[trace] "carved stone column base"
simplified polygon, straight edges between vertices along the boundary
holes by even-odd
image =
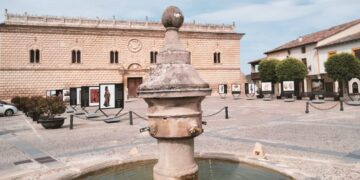
[[[158,139],[159,155],[158,163],[154,166],[154,180],[197,180],[198,165],[196,163],[194,159],[194,138],[189,138],[187,139]]]

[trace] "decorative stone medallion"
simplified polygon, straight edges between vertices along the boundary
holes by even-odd
[[[130,41],[129,39],[128,46],[129,51],[134,52],[134,53],[140,51],[142,47],[142,44],[140,40],[136,39],[131,39]]]

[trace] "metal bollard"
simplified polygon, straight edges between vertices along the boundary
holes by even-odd
[[[343,104],[343,100],[340,100],[340,111],[344,111]]]
[[[69,128],[70,130],[73,129],[73,116],[75,115],[71,114],[70,117],[70,124]]]
[[[306,108],[305,113],[309,113],[309,102],[306,102]]]
[[[225,119],[229,119],[228,112],[228,108],[229,107],[225,106]]]
[[[132,111],[129,111],[129,115],[130,125],[133,125],[133,122]]]

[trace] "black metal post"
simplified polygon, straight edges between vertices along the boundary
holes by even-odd
[[[71,114],[70,117],[70,127],[69,125],[70,130],[73,129],[73,116],[75,115]]]
[[[229,119],[228,112],[228,108],[229,107],[225,106],[225,119]]]
[[[305,113],[309,113],[309,102],[306,102],[306,108]]]
[[[343,100],[340,100],[340,111],[344,111],[343,104]]]
[[[133,122],[132,111],[129,111],[129,115],[130,125],[133,125]]]

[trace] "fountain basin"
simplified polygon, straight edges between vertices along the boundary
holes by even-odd
[[[236,180],[240,179],[245,180],[265,179],[272,180],[270,179],[279,180],[292,180],[293,178],[289,176],[274,170],[233,160],[229,159],[209,158],[196,158],[196,161],[199,166],[198,179],[203,180],[216,180],[221,179],[232,180]],[[118,165],[98,170],[84,174],[74,179],[79,180],[85,179],[88,180],[99,180],[115,179],[148,180],[153,180],[153,166],[156,164],[157,160],[153,159],[148,160],[142,160]]]

